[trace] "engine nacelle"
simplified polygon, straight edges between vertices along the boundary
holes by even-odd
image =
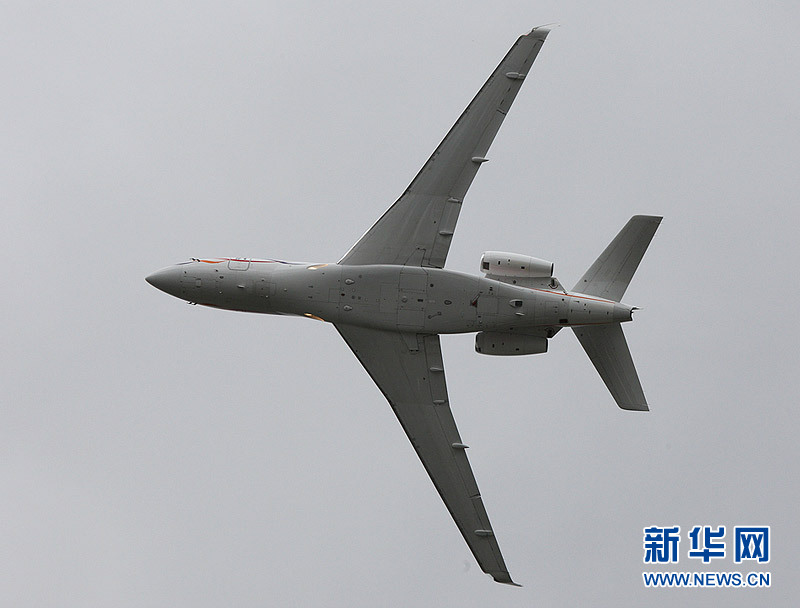
[[[482,254],[481,262],[481,270],[484,274],[498,276],[523,277],[552,277],[554,264],[548,261],[528,256],[505,252],[489,251]]]
[[[476,334],[475,345],[476,352],[486,355],[508,356],[546,353],[548,348],[548,340],[544,337],[506,332],[480,332]]]

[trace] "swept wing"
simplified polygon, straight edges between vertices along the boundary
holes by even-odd
[[[389,402],[430,477],[481,568],[498,582],[513,584],[495,538],[461,439],[449,406],[439,335],[410,334],[346,325],[336,325],[337,329]]]
[[[543,28],[536,28],[518,39],[456,122],[402,195],[344,256],[338,263],[347,265],[381,264],[411,265],[440,268],[444,266],[463,200],[485,156],[541,47],[549,31]]]

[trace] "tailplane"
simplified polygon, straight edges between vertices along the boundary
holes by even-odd
[[[619,407],[626,410],[643,411],[649,410],[643,390],[620,323],[594,326],[577,326],[572,329]]]
[[[662,217],[638,215],[632,217],[574,287],[574,291],[619,302],[624,294],[661,221]],[[604,325],[573,326],[573,331],[620,408],[628,410],[647,411],[648,407],[644,393],[620,323]]]
[[[624,294],[663,217],[638,215],[632,217],[587,271],[572,290],[584,294],[596,296],[619,302]]]

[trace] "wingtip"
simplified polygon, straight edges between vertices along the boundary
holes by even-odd
[[[551,31],[549,26],[554,24],[549,24],[545,25],[539,26],[533,28],[523,36],[541,39],[544,40]]]
[[[644,221],[648,221],[653,222],[659,225],[663,219],[663,216],[639,214],[632,216],[631,220]]]
[[[510,574],[506,572],[500,572],[502,573],[492,574],[491,575],[494,581],[498,583],[505,584],[516,587],[522,587],[522,585],[514,582],[510,577]]]
[[[553,27],[559,27],[560,24],[554,22],[534,27],[530,31],[525,34],[525,36],[530,36],[539,38],[544,39],[550,32]]]

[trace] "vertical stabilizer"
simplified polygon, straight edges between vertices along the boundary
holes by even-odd
[[[597,296],[619,302],[624,294],[634,274],[662,219],[658,216],[637,215],[632,217],[583,276],[573,290],[584,294]]]
[[[649,410],[622,328],[620,324],[573,327],[575,334],[618,405],[621,409],[644,411]]]

